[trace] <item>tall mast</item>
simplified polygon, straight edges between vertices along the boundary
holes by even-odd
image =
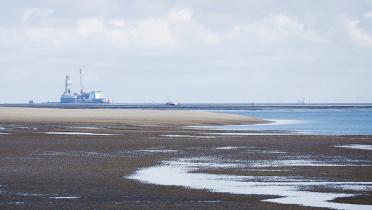
[[[82,70],[80,67],[80,88],[81,90],[80,91],[82,95],[84,93],[83,80],[82,74]]]
[[[67,93],[71,93],[71,87],[72,83],[70,79],[70,77],[67,73],[65,81],[65,91],[66,95]]]

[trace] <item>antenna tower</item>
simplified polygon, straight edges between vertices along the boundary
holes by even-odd
[[[80,91],[82,95],[84,92],[83,79],[82,70],[80,67],[80,88],[81,90]]]

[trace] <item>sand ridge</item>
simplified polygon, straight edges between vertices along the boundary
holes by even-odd
[[[207,125],[214,124],[219,125],[226,124],[250,124],[265,123],[267,121],[250,117],[231,114],[229,114],[196,111],[152,110],[130,109],[68,109],[46,108],[0,108],[0,122],[11,122],[56,123],[94,123],[117,124],[132,125],[157,126],[177,126],[200,125]]]

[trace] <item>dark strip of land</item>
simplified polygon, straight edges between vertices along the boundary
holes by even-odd
[[[157,165],[163,161],[181,158],[212,157],[224,160],[232,159],[241,161],[264,160],[278,160],[290,157],[297,158],[311,157],[319,159],[339,158],[341,160],[363,160],[372,161],[372,151],[334,147],[335,145],[354,144],[371,144],[371,136],[221,136],[215,135],[215,138],[199,137],[210,131],[186,129],[180,127],[144,126],[101,124],[40,123],[3,123],[0,138],[0,208],[5,209],[243,209],[311,209],[313,208],[264,202],[260,200],[275,197],[264,195],[234,195],[226,193],[215,193],[204,190],[185,189],[181,187],[147,184],[125,178],[141,168]],[[230,169],[220,169],[203,171],[207,173],[245,175],[250,176],[295,176],[307,178],[319,178],[334,181],[372,181],[372,167],[295,167],[287,166],[281,171],[258,171]],[[361,192],[359,197],[341,199],[342,202],[371,204],[372,196],[371,192]],[[243,150],[216,150],[216,148],[227,146],[253,148],[263,151],[275,150],[284,152],[275,154],[262,152],[248,153]],[[75,132],[103,134],[113,134],[104,136],[84,135],[50,135],[45,132]],[[165,135],[179,135],[200,136],[197,138],[172,138]],[[146,150],[168,150],[177,152],[146,152]],[[320,191],[325,189],[312,189]]]

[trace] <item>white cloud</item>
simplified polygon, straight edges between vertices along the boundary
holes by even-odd
[[[123,19],[111,19],[107,22],[110,22],[108,23],[115,27],[123,27],[128,25],[127,21]]]
[[[326,3],[304,1],[300,4],[287,0],[282,2],[254,0],[218,1],[209,0],[205,1],[131,0],[122,1],[110,0],[60,1],[27,1],[21,6],[13,1],[3,2],[0,22],[0,74],[7,70],[8,76],[0,82],[1,89],[13,90],[9,95],[2,94],[0,100],[12,101],[15,95],[21,100],[36,93],[46,101],[53,97],[57,100],[64,74],[81,66],[87,68],[87,74],[103,80],[90,85],[104,90],[117,101],[134,102],[125,98],[153,100],[167,94],[179,96],[180,99],[188,102],[220,98],[226,102],[230,100],[243,101],[249,97],[269,102],[273,97],[285,101],[297,100],[297,95],[304,95],[320,100],[339,100],[355,98],[355,93],[363,93],[364,101],[370,100],[372,93],[365,94],[365,89],[371,89],[371,84],[367,81],[371,76],[371,56],[372,44],[371,11],[364,3],[332,0]],[[13,88],[24,85],[24,81],[34,81],[41,74],[49,76],[44,85],[55,89],[35,88],[32,83],[27,90]],[[321,93],[315,89],[332,85],[339,93]],[[342,15],[361,18],[355,20],[339,21]],[[15,80],[20,72],[28,73],[23,81]],[[359,85],[345,87],[344,83],[352,80],[352,84],[364,84],[363,88]],[[140,90],[122,92],[137,86],[141,84]],[[350,45],[350,41],[356,42],[361,45]],[[332,8],[328,6],[337,3],[338,7]],[[310,76],[317,82],[308,82]],[[169,89],[169,81],[175,84]],[[286,85],[292,81],[298,85]],[[241,90],[248,90],[246,94],[241,94]],[[295,100],[290,98],[296,94]]]
[[[182,47],[188,47],[198,45],[217,45],[223,35],[211,32],[206,26],[192,19],[193,13],[190,7],[185,8],[172,8],[166,13],[161,16],[136,19],[93,17],[75,18],[75,24],[68,26],[62,26],[56,25],[44,26],[40,24],[33,26],[23,25],[5,28],[1,28],[0,42],[13,43],[25,43],[26,47],[42,46],[46,47],[50,46],[67,47],[71,47],[77,44],[82,45],[89,42],[89,46],[93,46],[97,43],[100,47],[115,48],[122,48],[136,50],[157,50],[162,51]],[[30,9],[26,11],[39,12],[39,10]]]
[[[78,30],[79,34],[84,35],[91,35],[99,33],[104,32],[104,23],[102,19],[100,18],[84,18],[78,20]]]
[[[147,19],[147,20],[136,22],[129,31],[129,33],[133,34],[134,41],[144,42],[142,43],[150,47],[157,46],[168,45],[168,46],[173,43],[173,36],[166,21],[157,19]]]
[[[251,23],[236,25],[233,30],[238,33],[243,33],[248,36],[252,36],[255,38],[263,40],[275,42],[292,41],[298,39],[317,42],[323,42],[327,40],[325,36],[322,35],[316,31],[308,28],[301,22],[297,18],[284,15],[274,15]]]
[[[359,20],[351,19],[345,19],[345,25],[348,32],[351,38],[358,43],[363,46],[372,47],[372,35],[365,33],[362,28],[359,27]]]
[[[370,13],[365,13],[363,16],[367,18],[372,18],[372,12],[368,12]]]
[[[26,8],[22,10],[21,18],[23,23],[27,23],[28,21],[34,17],[46,18],[47,17],[53,14],[55,12],[52,9],[48,8]]]
[[[215,30],[209,27],[206,23],[200,22],[192,17],[194,16],[192,7],[175,7],[168,9],[167,13],[158,16],[133,19],[121,17],[108,18],[104,16],[100,17],[83,17],[75,19],[75,24],[68,26],[52,25],[44,26],[41,24],[32,27],[24,25],[1,29],[15,42],[19,40],[24,43],[28,40],[35,45],[46,46],[70,47],[80,43],[84,43],[90,46],[97,44],[101,47],[113,48],[121,48],[137,50],[158,50],[163,51],[178,48],[189,49],[193,48],[194,50],[219,46],[221,47],[228,46],[230,42],[255,43],[255,40],[269,41],[273,42],[284,43],[294,40],[320,42],[326,39],[314,30],[307,28],[304,23],[297,18],[286,15],[276,15],[267,17],[254,21],[247,21],[241,24],[235,24],[235,28],[228,27],[224,30]],[[35,15],[52,15],[51,10],[29,9],[24,14],[28,17]]]
[[[174,23],[186,22],[186,23],[191,21],[193,14],[190,8],[184,8],[182,9],[172,9],[170,13],[168,14],[168,18],[170,22],[176,24]]]

